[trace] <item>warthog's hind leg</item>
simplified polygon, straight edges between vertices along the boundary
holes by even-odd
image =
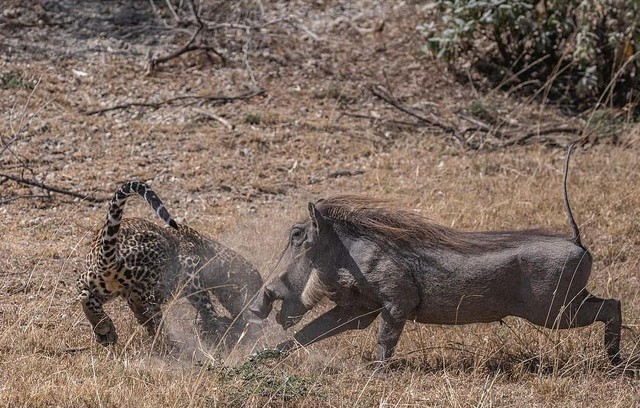
[[[565,309],[560,320],[555,322],[550,322],[544,326],[552,328],[557,327],[564,329],[565,328],[582,327],[590,325],[597,321],[603,322],[605,325],[604,344],[609,358],[612,364],[617,365],[622,362],[619,355],[622,320],[620,301],[615,299],[604,299],[593,296],[585,291],[581,302],[574,300],[570,306]]]
[[[576,326],[585,326],[597,321],[603,322],[605,326],[604,342],[607,353],[612,364],[617,365],[621,363],[621,359],[619,355],[620,350],[621,328],[622,324],[621,301],[614,299],[603,299],[589,295],[582,306],[578,309],[576,318],[577,322]]]

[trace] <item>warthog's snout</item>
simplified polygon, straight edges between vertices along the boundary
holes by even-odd
[[[259,319],[266,319],[271,312],[274,300],[273,296],[265,289],[260,292],[257,296],[256,300],[249,306],[249,310],[256,315]]]

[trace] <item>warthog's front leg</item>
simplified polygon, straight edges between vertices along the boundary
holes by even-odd
[[[384,367],[384,363],[393,355],[394,351],[404,327],[406,319],[394,317],[387,309],[383,309],[382,314],[382,321],[379,329],[377,341],[378,345],[377,350],[378,369]]]
[[[201,319],[201,332],[212,340],[218,341],[225,334],[228,325],[224,323],[217,314],[214,308],[209,291],[204,285],[202,280],[200,274],[204,267],[199,265],[204,264],[199,257],[191,256],[184,256],[179,259],[182,266],[182,274],[186,279],[185,293],[188,300],[200,315]]]
[[[365,329],[373,322],[380,312],[380,308],[372,310],[371,308],[357,305],[342,306],[338,305],[329,311],[323,314],[308,324],[299,331],[294,336],[295,341],[288,341],[280,344],[277,348],[281,351],[285,351],[291,348],[297,343],[303,346],[309,345],[313,343],[349,330]]]

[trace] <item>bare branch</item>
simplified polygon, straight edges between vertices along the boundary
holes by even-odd
[[[523,135],[519,137],[513,137],[496,147],[502,148],[509,147],[515,145],[519,145],[534,137],[539,136],[543,136],[555,134],[563,134],[561,133],[570,134],[581,135],[583,130],[579,128],[575,127],[550,127],[552,128],[540,129],[528,132]]]
[[[213,119],[219,122],[225,126],[228,130],[233,130],[234,126],[230,124],[227,120],[213,113],[202,109],[194,108],[193,110],[198,113],[202,115]]]
[[[79,193],[55,187],[51,186],[35,181],[27,180],[23,178],[5,174],[0,173],[0,177],[3,177],[21,184],[37,187],[52,192],[72,196],[86,201],[93,202],[103,202],[107,200],[107,198],[96,198],[89,194]]]
[[[192,34],[188,41],[179,49],[164,56],[160,56],[149,59],[147,66],[147,76],[153,73],[159,64],[163,63],[189,52],[200,50],[213,53],[221,59],[223,64],[227,63],[226,57],[220,52],[212,46],[204,45],[196,42],[198,36],[206,26],[202,20],[196,7],[192,0],[188,1],[189,8],[195,21],[196,29]],[[175,16],[175,11],[171,9],[174,14]]]
[[[135,106],[148,107],[156,109],[164,105],[169,105],[176,101],[190,99],[195,100],[214,101],[221,105],[238,100],[243,100],[252,98],[256,96],[266,94],[266,90],[259,88],[248,92],[232,96],[210,95],[189,95],[177,96],[156,102],[145,101],[139,102],[132,102],[119,104],[109,107],[91,110],[84,112],[87,115],[93,115],[120,109],[126,109]]]
[[[411,122],[393,119],[388,119],[377,116],[368,115],[364,114],[348,112],[340,112],[340,116],[346,116],[355,118],[360,119],[365,119],[373,121],[384,122],[392,124],[406,126],[410,126],[414,127],[423,125],[419,122]]]
[[[47,194],[31,194],[29,195],[21,195],[15,196],[0,200],[0,205],[4,205],[9,203],[15,201],[22,199],[41,198],[48,198],[51,196]]]
[[[447,132],[452,134],[455,139],[464,146],[468,147],[467,143],[458,130],[452,126],[440,120],[431,113],[428,118],[403,105],[392,95],[380,85],[371,86],[371,91],[375,96],[399,110],[425,123],[438,127]]]
[[[181,20],[177,13],[175,9],[169,0],[165,0],[165,2],[173,17],[176,22],[180,24]]]
[[[557,126],[532,130],[522,135],[516,130],[507,133],[503,131],[497,126],[493,127],[477,119],[464,115],[458,115],[476,126],[468,128],[461,131],[439,119],[434,114],[425,115],[417,112],[412,109],[405,106],[398,101],[385,89],[381,85],[371,87],[371,90],[374,95],[402,112],[419,120],[420,122],[435,126],[447,132],[452,134],[455,139],[460,142],[463,147],[477,150],[482,149],[497,149],[524,144],[530,139],[536,137],[563,133],[579,135],[583,134],[583,129],[576,127],[571,127]],[[464,135],[471,132],[482,132],[504,140],[502,143],[472,143]],[[551,139],[547,139],[546,142],[557,142]]]
[[[355,171],[347,170],[338,170],[333,172],[329,173],[328,177],[331,178],[336,178],[353,176],[360,175],[364,174],[366,172],[363,170],[353,170]]]
[[[257,82],[250,64],[248,55],[249,45],[252,39],[252,36],[249,36],[249,37],[245,43],[242,48],[243,50],[243,60],[247,71],[251,80],[254,85],[254,87],[257,83]]]

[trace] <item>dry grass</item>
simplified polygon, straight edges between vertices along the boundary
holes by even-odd
[[[187,107],[119,111],[100,116],[83,116],[82,109],[133,99],[170,96],[184,91],[234,93],[249,81],[243,63],[222,67],[186,58],[165,65],[154,77],[144,77],[144,67],[134,57],[98,52],[85,59],[66,59],[54,63],[13,57],[0,61],[0,72],[20,72],[25,85],[0,88],[2,145],[14,140],[0,157],[0,169],[72,190],[108,197],[122,180],[136,178],[150,181],[178,219],[217,238],[246,256],[267,275],[291,223],[305,214],[306,201],[336,193],[353,192],[389,198],[438,222],[468,229],[546,227],[569,232],[561,202],[562,150],[535,146],[492,152],[465,152],[447,144],[449,138],[431,129],[408,127],[383,121],[371,122],[342,116],[341,111],[375,112],[384,118],[404,119],[371,97],[365,89],[370,82],[392,83],[395,94],[408,102],[431,101],[452,112],[476,96],[478,91],[455,82],[442,68],[418,52],[406,6],[376,8],[386,19],[385,32],[359,35],[344,24],[333,26],[316,16],[334,16],[333,2],[324,9],[310,5],[301,21],[324,38],[319,44],[300,34],[285,45],[272,39],[270,53],[282,52],[289,61],[283,65],[255,58],[252,71],[270,96],[210,109],[234,125],[233,131]],[[96,344],[78,306],[73,304],[74,280],[81,268],[90,232],[103,221],[105,207],[54,194],[51,198],[22,197],[44,192],[5,181],[0,187],[0,254],[0,404],[7,406],[495,406],[634,406],[640,404],[638,376],[622,375],[608,365],[602,345],[602,325],[567,331],[541,330],[517,318],[494,324],[448,327],[408,324],[398,348],[396,367],[382,376],[373,376],[370,366],[375,346],[375,328],[338,336],[281,358],[262,352],[249,361],[250,350],[239,350],[224,359],[201,347],[193,333],[194,312],[181,301],[167,306],[168,335],[183,347],[171,350],[144,334],[122,301],[107,306],[119,332],[121,342],[110,350]],[[574,154],[569,188],[573,208],[595,262],[589,289],[595,294],[622,299],[624,324],[622,343],[624,356],[635,358],[640,354],[640,252],[640,130],[627,124],[622,146],[594,146]],[[534,116],[538,122],[563,119],[558,112],[505,97],[516,117]],[[274,325],[257,342],[253,352],[290,336]],[[125,216],[154,217],[139,200],[132,200]],[[360,176],[333,178],[328,175],[338,170],[365,170]],[[72,69],[88,73],[79,77]]]

